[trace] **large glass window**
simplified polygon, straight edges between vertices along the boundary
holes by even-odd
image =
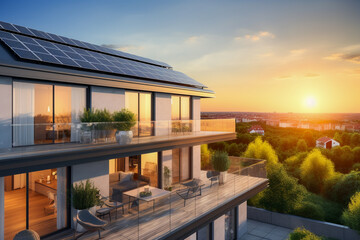
[[[172,183],[176,184],[182,181],[185,181],[190,179],[190,149],[188,148],[183,148],[179,149],[173,149],[172,152]]]
[[[235,213],[236,207],[225,214],[225,240],[231,240],[236,239],[236,222],[235,218],[236,214]]]
[[[86,88],[80,87],[74,87],[60,86],[48,84],[43,84],[20,82],[13,82],[13,146],[20,146],[38,144],[43,144],[57,142],[62,142],[79,141],[78,137],[77,128],[70,123],[78,123],[80,114],[86,106]]]
[[[190,97],[184,96],[172,96],[171,99],[171,119],[173,120],[172,125],[172,132],[175,133],[182,132],[180,133],[189,132],[191,129],[191,125],[190,121],[184,121],[186,120],[190,120]],[[182,120],[180,121],[177,120]]]
[[[142,175],[150,179],[150,185],[156,187],[158,187],[158,153],[156,152],[152,153],[150,153],[141,155],[141,175]]]
[[[46,235],[68,226],[67,217],[67,175],[66,168],[59,168],[55,169],[50,169],[34,172],[14,175],[5,177],[5,239],[12,239],[17,232],[27,228],[32,229],[42,236]],[[27,209],[29,215],[26,216]],[[28,190],[28,199],[26,196]]]
[[[133,129],[133,132],[134,136],[148,136],[152,135],[152,121],[151,123],[152,117],[152,97],[151,93],[141,93],[129,91],[125,91],[125,107],[137,115],[138,122],[138,126],[137,127]]]

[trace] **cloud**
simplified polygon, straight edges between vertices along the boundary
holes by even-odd
[[[239,36],[235,37],[235,40],[238,41],[245,39],[245,40],[249,40],[253,42],[256,42],[260,40],[265,38],[269,38],[271,39],[275,38],[275,36],[274,34],[267,31],[261,31],[257,33],[252,35],[249,34],[244,36]]]
[[[303,76],[307,78],[313,78],[321,76],[319,75],[321,74],[313,73],[308,73]]]
[[[290,75],[284,75],[277,77],[274,79],[279,80],[287,80],[292,78],[292,76]]]
[[[140,46],[130,45],[111,44],[103,44],[100,46],[110,48],[116,50],[127,52],[132,51],[132,52],[137,51],[139,51],[143,49],[145,47]]]
[[[331,54],[331,55],[324,57],[325,60],[331,60],[346,61],[358,64],[360,64],[360,45],[352,45],[350,46],[349,46],[342,48],[339,52]]]
[[[294,50],[290,50],[291,57],[292,56],[299,56],[303,54],[308,50],[305,49],[292,49]]]
[[[192,36],[190,37],[185,40],[185,44],[191,45],[199,43],[202,38],[201,36]]]

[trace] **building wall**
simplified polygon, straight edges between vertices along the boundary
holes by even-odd
[[[200,178],[201,174],[201,149],[200,145],[196,146],[192,146],[192,177],[195,178]],[[201,129],[200,121],[201,117],[201,108],[200,103],[201,99],[198,97],[192,97],[192,115],[194,122],[195,125],[194,130],[196,131],[200,131]]]
[[[12,130],[11,126],[12,120],[12,79],[13,78],[0,76],[0,134],[0,149],[3,148],[10,148],[12,145]]]
[[[92,87],[91,90],[91,107],[95,109],[103,109],[105,108],[111,112],[118,111],[119,111],[124,108],[125,108],[125,90],[121,89],[112,88],[98,87]]]
[[[238,219],[237,234],[237,238],[241,238],[247,231],[247,202],[244,202],[238,206]]]
[[[214,238],[212,239],[221,240],[225,240],[225,215],[220,216],[222,217],[217,218],[214,222],[214,227],[213,232],[214,230]]]
[[[186,238],[184,239],[187,240],[196,240],[197,238],[197,233],[193,233],[193,234]]]

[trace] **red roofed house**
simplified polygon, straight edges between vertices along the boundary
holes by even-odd
[[[322,137],[316,140],[316,147],[330,149],[333,147],[340,146],[340,143],[326,136],[324,137]]]
[[[262,127],[259,125],[255,125],[253,126],[249,129],[249,133],[252,133],[250,134],[255,133],[260,135],[264,135],[264,131]]]

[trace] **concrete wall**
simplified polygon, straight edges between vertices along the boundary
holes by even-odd
[[[238,206],[238,219],[237,234],[237,238],[241,238],[246,232],[247,234],[247,202],[244,202]]]
[[[168,135],[170,130],[171,110],[171,94],[157,93],[155,93],[155,114],[154,118],[156,122],[155,125],[155,135],[159,136],[160,135]]]
[[[91,90],[91,107],[97,109],[103,109],[105,108],[111,112],[118,111],[119,111],[124,108],[125,108],[125,90],[121,89],[110,88],[98,87],[92,87]]]
[[[258,208],[252,207],[247,207],[248,214],[248,218],[254,220],[263,222],[287,228],[294,229],[298,227],[304,227],[310,231],[318,235],[337,239],[342,240],[351,240],[360,239],[360,235],[356,231],[351,229],[346,226],[320,221],[310,219],[287,214],[277,213]]]
[[[5,148],[11,148],[12,146],[12,130],[11,126],[12,120],[12,79],[13,78],[0,76],[0,134],[0,149]]]
[[[214,227],[213,232],[214,230],[214,238],[212,239],[221,240],[225,240],[225,215],[220,216],[222,217],[217,218],[214,222]]]
[[[200,98],[198,97],[192,97],[192,116],[194,121],[193,122],[193,131],[200,131],[201,129],[200,121],[199,120],[201,119],[201,115]]]

